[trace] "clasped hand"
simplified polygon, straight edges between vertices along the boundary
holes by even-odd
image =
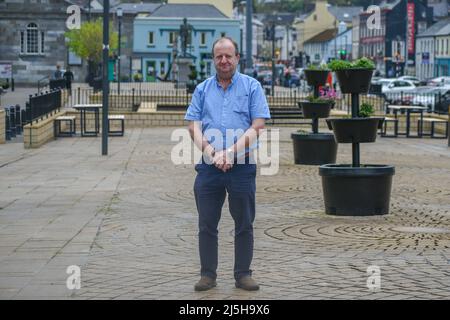
[[[213,158],[212,161],[215,166],[219,169],[225,172],[231,169],[233,165],[233,159],[230,159],[230,158],[229,154],[228,156],[226,150],[222,150],[215,153]]]

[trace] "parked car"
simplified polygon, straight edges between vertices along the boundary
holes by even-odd
[[[407,80],[412,82],[417,86],[418,86],[422,83],[421,82],[417,77],[411,76],[400,76],[402,77],[398,77],[397,80]]]
[[[448,76],[443,76],[439,77],[432,79],[428,81],[428,85],[432,86],[436,86],[450,84],[450,77]]]
[[[420,88],[414,95],[412,101],[412,105],[418,105],[427,107],[429,112],[434,112],[436,104],[442,101],[443,97],[446,95],[450,95],[450,86],[446,86],[444,87],[426,87],[420,90]]]
[[[395,79],[385,86],[382,87],[382,92],[385,97],[386,102],[393,104],[411,104],[412,96],[407,94],[413,92],[417,90],[417,86],[411,81],[407,80],[399,80]]]

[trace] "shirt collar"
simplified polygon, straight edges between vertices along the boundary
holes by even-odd
[[[238,80],[240,73],[236,70],[234,74],[231,79],[231,83],[229,87],[230,87]],[[217,86],[220,86],[220,84],[217,78],[217,73],[216,76],[214,78]]]

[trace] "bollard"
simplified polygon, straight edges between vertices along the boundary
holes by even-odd
[[[6,141],[11,140],[11,134],[9,120],[9,109],[7,108],[5,108],[5,139],[8,140]]]
[[[16,130],[15,113],[15,107],[13,106],[12,105],[9,109],[9,118],[10,134],[12,138],[16,137]]]
[[[20,105],[17,104],[15,107],[16,126],[16,133],[18,134],[22,134],[23,131],[22,126],[21,115],[21,110]]]

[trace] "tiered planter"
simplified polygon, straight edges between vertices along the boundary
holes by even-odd
[[[312,119],[312,133],[295,132],[290,135],[293,141],[294,157],[295,164],[316,165],[336,163],[337,145],[333,134],[325,133],[319,133],[318,128],[318,119],[329,117],[331,107],[331,103],[314,103],[303,101],[299,103],[299,107],[302,108],[304,119]],[[321,70],[306,70],[305,73],[308,84],[314,86],[314,97],[318,97],[319,93],[319,87],[325,84],[329,72]]]
[[[384,118],[359,118],[359,94],[368,92],[373,71],[369,69],[348,69],[336,72],[337,77],[342,93],[351,93],[352,101],[352,119],[326,119],[328,127],[333,130],[338,143],[352,143],[352,164],[326,164],[319,167],[319,173],[322,177],[322,182],[326,214],[341,215],[360,216],[388,214],[392,182],[392,177],[395,173],[395,168],[390,165],[361,165],[359,143],[375,142],[378,128],[382,126]]]

